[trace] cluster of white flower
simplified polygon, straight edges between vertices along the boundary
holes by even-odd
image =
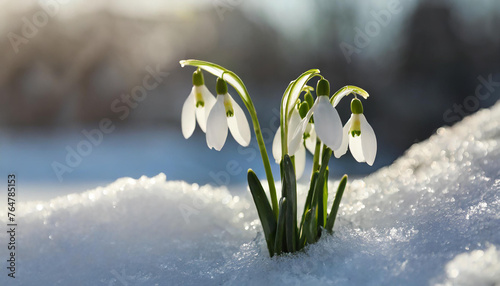
[[[305,164],[305,148],[314,155],[316,139],[319,138],[321,142],[334,151],[335,158],[339,158],[347,152],[348,145],[354,158],[359,162],[365,162],[372,167],[376,156],[377,146],[376,136],[373,129],[367,121],[363,113],[363,108],[360,100],[355,96],[351,103],[351,109],[352,115],[343,128],[340,117],[335,108],[343,97],[349,93],[344,92],[330,98],[330,90],[328,81],[322,78],[318,83],[318,87],[316,91],[317,95],[316,99],[307,113],[302,115],[302,119],[300,121],[299,104],[295,105],[289,120],[289,131],[288,150],[290,154],[295,156],[296,173],[297,177],[301,177]],[[273,144],[273,153],[275,160],[279,163],[281,156],[281,141],[280,130],[277,130]],[[310,95],[309,90],[306,90],[306,95]],[[303,104],[307,105],[305,99]]]
[[[340,117],[335,108],[343,97],[352,92],[340,92],[330,98],[330,89],[328,81],[322,78],[318,83],[316,100],[313,101],[311,93],[312,88],[304,89],[306,93],[305,97],[309,96],[309,104],[304,100],[293,105],[288,121],[288,132],[287,136],[288,152],[290,156],[295,156],[295,166],[297,178],[301,176],[304,170],[306,157],[306,149],[314,154],[317,138],[334,152],[335,157],[339,158],[347,152],[348,145],[354,158],[359,162],[365,162],[371,166],[376,158],[377,144],[375,133],[363,114],[363,107],[355,92],[351,104],[352,115],[343,128]],[[192,135],[197,121],[202,131],[206,132],[206,139],[208,147],[220,151],[226,140],[229,128],[234,139],[242,146],[248,146],[251,138],[249,124],[243,111],[227,91],[227,83],[219,77],[216,84],[217,96],[216,99],[204,84],[203,72],[199,69],[193,73],[193,87],[182,109],[182,132],[186,139]],[[273,156],[277,164],[282,160],[281,138],[281,128],[278,128],[273,141]]]
[[[260,180],[252,169],[248,170],[247,176],[249,188],[259,215],[270,256],[299,251],[309,244],[317,242],[320,237],[322,228],[332,233],[340,204],[347,182],[347,175],[343,176],[338,186],[330,212],[327,211],[328,193],[328,166],[332,153],[338,158],[347,152],[348,146],[356,160],[372,165],[375,159],[377,147],[376,137],[373,130],[364,117],[362,104],[357,95],[367,99],[369,94],[357,86],[345,86],[330,96],[330,84],[320,73],[319,69],[311,69],[301,74],[297,79],[290,82],[282,97],[280,111],[280,126],[273,140],[273,153],[276,163],[280,164],[281,196],[278,200],[274,178],[256,112],[248,91],[240,78],[233,72],[213,63],[196,60],[182,60],[181,66],[190,65],[198,67],[193,76],[193,89],[185,103],[182,112],[182,130],[186,138],[192,136],[197,120],[202,130],[206,132],[207,146],[220,151],[227,139],[228,127],[237,142],[243,146],[248,146],[251,138],[250,129],[245,113],[228,93],[227,82],[237,91],[251,117],[269,188],[270,202]],[[298,219],[297,206],[297,178],[301,177],[305,169],[306,149],[314,154],[310,188],[304,205],[303,214]],[[335,108],[344,96],[354,94],[351,104],[352,116],[343,127],[339,114]],[[216,91],[217,99],[205,87],[201,68],[217,77]],[[316,90],[306,84],[314,77],[319,77]],[[315,90],[316,100],[312,95]]]
[[[195,127],[197,121],[202,131],[206,133],[206,139],[208,147],[220,151],[224,145],[226,140],[229,128],[234,139],[241,145],[245,147],[249,145],[251,136],[249,124],[245,115],[241,108],[227,91],[227,83],[221,78],[217,78],[217,98],[215,98],[205,85],[201,68],[193,73],[193,87],[189,96],[183,105],[181,122],[183,135],[186,139],[190,137],[194,131]]]

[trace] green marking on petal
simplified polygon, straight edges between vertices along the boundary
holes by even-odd
[[[201,92],[197,85],[196,87],[195,85],[195,89],[194,91],[195,93],[196,107],[204,107],[204,100]]]
[[[226,95],[224,97],[224,105],[226,113],[226,117],[233,117],[234,115],[234,110],[232,104],[232,103],[228,94],[226,92]]]
[[[361,131],[351,131],[351,133],[352,137],[359,136],[361,135]]]
[[[353,114],[351,126],[349,132],[352,136],[353,137],[362,135],[361,134],[361,129],[360,127],[361,123],[359,118],[359,114]]]

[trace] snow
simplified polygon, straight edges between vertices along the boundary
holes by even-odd
[[[297,254],[273,258],[268,257],[255,208],[248,191],[243,188],[229,190],[223,187],[203,186],[168,180],[165,174],[137,179],[122,178],[107,186],[81,193],[58,197],[51,200],[20,203],[17,210],[18,230],[17,279],[7,278],[5,267],[0,278],[0,285],[278,285],[492,285],[500,283],[500,104],[479,112],[452,127],[441,128],[429,139],[413,146],[393,164],[367,177],[350,181],[345,193],[334,235],[324,234],[318,243]],[[300,185],[298,197],[304,201],[306,186]],[[7,248],[1,246],[0,257],[7,257]],[[5,230],[0,235],[1,241],[5,242],[7,237]],[[338,183],[331,180],[332,189]]]
[[[498,285],[500,278],[500,251],[496,250],[496,246],[491,246],[485,250],[477,250],[459,255],[446,265],[446,269],[447,279],[445,283],[438,285],[468,285],[466,283],[480,285]]]

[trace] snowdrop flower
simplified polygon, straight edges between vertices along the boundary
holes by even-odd
[[[372,167],[376,156],[377,144],[375,133],[363,114],[363,109],[360,99],[354,98],[351,102],[351,106],[352,114],[350,118],[343,128],[343,138],[341,146],[336,150],[334,152],[335,157],[338,158],[345,154],[348,146],[354,158],[359,162],[365,162]]]
[[[226,81],[218,77],[216,85],[217,96],[216,101],[211,110],[207,120],[206,139],[208,147],[220,151],[224,145],[228,134],[228,126],[234,139],[242,146],[248,146],[250,142],[251,136],[249,124],[245,115],[241,108],[228,93]]]
[[[193,73],[193,86],[191,92],[183,105],[181,119],[181,124],[183,136],[187,139],[192,135],[195,129],[196,121],[198,121],[198,123],[203,132],[206,132],[207,117],[211,109],[215,102],[215,98],[205,85],[203,75],[200,68]]]
[[[318,138],[327,146],[331,149],[334,150],[339,148],[342,142],[342,125],[339,114],[330,102],[329,97],[330,88],[329,83],[325,78],[318,81],[316,92],[317,92],[317,97],[313,105],[307,114],[302,120],[300,124],[296,129],[290,142],[289,153],[293,154],[298,151],[299,146],[302,141],[304,132],[305,132],[308,126],[311,117],[313,115],[315,132]]]

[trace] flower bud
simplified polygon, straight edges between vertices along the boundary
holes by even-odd
[[[299,113],[302,120],[306,115],[308,112],[310,108],[310,107],[307,101],[302,102],[299,106]]]
[[[304,97],[304,100],[308,103],[309,107],[309,108],[313,106],[314,102],[314,99],[311,93],[309,92],[307,92]]]

